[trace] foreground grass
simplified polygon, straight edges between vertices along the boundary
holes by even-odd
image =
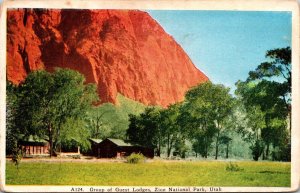
[[[33,162],[27,163],[21,163],[18,170],[12,163],[6,163],[6,184],[11,185],[88,185],[111,186],[203,186],[255,186],[278,187],[290,187],[290,163],[268,162],[236,162],[243,171],[226,171],[226,166],[229,162],[202,161],[200,162],[171,162],[173,163],[158,162],[138,164],[118,163],[89,163],[85,162],[49,163],[37,163]]]

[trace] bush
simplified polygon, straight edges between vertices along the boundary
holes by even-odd
[[[243,171],[243,169],[238,166],[238,165],[231,162],[228,162],[230,163],[226,165],[226,171]]]
[[[127,159],[127,163],[135,164],[145,162],[145,158],[143,154],[139,153],[132,153],[131,155],[126,158]]]

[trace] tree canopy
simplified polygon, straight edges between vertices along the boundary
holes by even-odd
[[[162,133],[160,125],[160,111],[158,108],[152,107],[147,107],[144,112],[139,115],[135,115],[131,114],[129,116],[129,120],[130,122],[129,127],[127,131],[127,135],[129,140],[144,146],[149,147],[155,147],[156,149],[156,153],[159,157],[160,153],[160,149],[162,145]]]
[[[163,154],[172,159],[178,155],[184,158],[189,154],[191,150],[205,158],[212,156],[216,159],[224,154],[225,159],[232,155],[239,156],[243,153],[247,159],[251,157],[255,160],[268,159],[290,161],[291,139],[291,51],[288,47],[270,50],[266,52],[266,60],[257,66],[256,70],[250,71],[247,79],[237,81],[236,85],[235,96],[230,95],[230,89],[221,84],[217,84],[207,81],[189,89],[186,93],[183,101],[170,105],[166,108],[146,106],[123,96],[119,94],[117,99],[120,103],[116,105],[108,103],[99,105],[98,97],[95,85],[86,83],[84,77],[76,71],[65,69],[57,69],[52,73],[41,70],[30,73],[23,82],[16,86],[8,81],[7,88],[6,118],[7,126],[7,151],[16,151],[16,140],[21,134],[25,138],[33,135],[50,141],[51,156],[62,143],[65,149],[72,148],[76,142],[87,152],[91,148],[87,139],[92,138],[103,139],[109,137],[124,139],[143,146],[155,148],[157,157]]]
[[[221,134],[225,129],[225,121],[227,117],[231,114],[233,106],[233,97],[229,93],[230,89],[226,88],[222,85],[214,84],[210,82],[206,82],[199,85],[191,89],[186,93],[185,102],[182,107],[183,114],[189,114],[189,122],[194,126],[190,130],[190,135],[194,137],[197,142],[198,146],[198,150],[202,149],[200,153],[206,157],[207,157],[208,150],[214,137],[216,137],[215,144],[216,151],[215,154],[215,159],[219,158],[218,157],[218,152],[219,142]]]
[[[14,121],[16,129],[26,136],[35,135],[44,138],[46,137],[50,144],[50,155],[52,155],[53,151],[59,141],[58,140],[62,127],[70,117],[75,119],[83,115],[93,102],[98,101],[98,96],[96,93],[96,87],[92,84],[85,84],[85,79],[81,74],[75,71],[66,69],[61,69],[57,68],[52,74],[43,70],[33,72],[28,75],[23,83],[18,86],[16,90],[17,97],[18,99],[16,105],[15,117]]]
[[[291,127],[291,51],[289,47],[286,48],[280,48],[267,51],[266,55],[267,61],[260,64],[255,71],[250,71],[249,76],[246,81],[239,81],[236,83],[237,89],[235,93],[244,106],[245,112],[247,114],[246,118],[248,123],[247,125],[255,133],[252,136],[252,144],[251,148],[253,152],[253,157],[256,161],[262,154],[264,159],[268,159],[271,143],[274,149],[273,153],[273,159],[278,159],[283,160],[286,155],[282,155],[282,149],[289,149],[290,144],[289,140],[287,127]],[[279,147],[279,152],[274,150]]]

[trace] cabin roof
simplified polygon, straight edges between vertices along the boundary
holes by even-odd
[[[123,141],[125,140],[120,139],[110,138],[105,138],[103,141],[102,139],[90,138],[90,141],[95,142],[93,143],[99,144],[106,140],[108,140],[115,144],[115,145],[120,146],[124,146],[122,147],[127,146],[134,146],[134,144],[127,142]]]
[[[103,140],[102,139],[90,138],[91,141],[98,144],[99,142],[100,144]]]
[[[109,141],[112,143],[113,143],[117,146],[122,147],[139,147],[148,148],[152,148],[154,147],[144,146],[137,144],[128,142],[121,139],[111,138],[105,138],[104,140],[100,139],[93,138],[89,138],[90,141],[96,144],[101,146],[102,144],[103,146],[103,142],[108,140]]]
[[[47,143],[48,141],[35,135],[30,135],[27,137],[23,136],[25,135],[20,135],[21,139],[21,141],[26,142],[36,142],[43,143]]]
[[[134,146],[132,144],[128,143],[121,139],[120,139],[106,138],[109,140],[119,146]]]

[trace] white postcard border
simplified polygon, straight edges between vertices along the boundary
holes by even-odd
[[[1,190],[12,192],[69,192],[74,188],[83,188],[86,192],[90,187],[95,188],[108,190],[118,187],[108,186],[32,186],[5,186],[5,179],[5,111],[6,69],[6,12],[8,8],[30,8],[73,9],[140,9],[149,10],[153,9],[162,10],[214,10],[257,11],[292,11],[292,149],[291,172],[291,188],[269,187],[221,187],[221,192],[282,192],[295,191],[299,188],[300,178],[300,130],[299,126],[300,104],[300,76],[299,57],[300,59],[299,44],[300,40],[299,35],[299,7],[296,0],[158,0],[154,1],[148,0],[85,0],[78,1],[64,0],[24,0],[5,1],[1,4],[0,23],[0,108],[0,145],[1,149],[0,166],[0,186]],[[156,187],[149,187],[154,191]],[[209,187],[202,187],[204,188],[209,190]],[[164,188],[169,189],[169,187]]]

